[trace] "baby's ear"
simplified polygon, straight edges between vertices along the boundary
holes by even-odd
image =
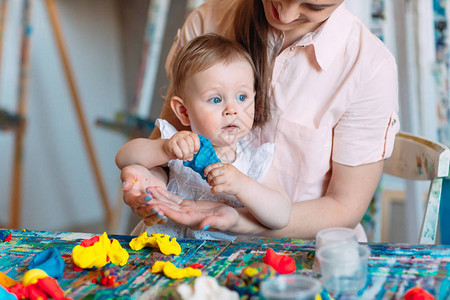
[[[180,121],[184,126],[189,126],[190,122],[187,110],[185,105],[183,99],[177,96],[173,96],[170,101],[170,105],[175,114]]]

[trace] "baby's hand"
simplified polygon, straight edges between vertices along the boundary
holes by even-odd
[[[171,158],[176,159],[174,158],[180,159],[184,161],[192,160],[194,154],[198,152],[200,148],[200,141],[198,135],[192,132],[188,131],[181,131],[173,135],[164,145],[164,150]]]
[[[215,163],[206,167],[204,174],[210,186],[212,186],[211,191],[214,194],[222,192],[232,195],[237,196],[238,193],[244,189],[247,181],[249,177],[248,177],[241,172],[232,165],[223,163]]]

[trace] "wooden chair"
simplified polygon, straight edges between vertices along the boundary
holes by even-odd
[[[419,241],[420,244],[435,244],[438,221],[443,179],[448,176],[449,172],[450,151],[448,147],[442,144],[428,140],[410,134],[399,132],[396,137],[392,156],[385,161],[383,173],[409,180],[430,180],[430,186],[427,198],[427,203],[420,230]]]

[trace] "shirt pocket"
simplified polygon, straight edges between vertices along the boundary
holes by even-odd
[[[331,167],[332,137],[332,127],[310,128],[285,119],[280,119],[277,126],[275,137],[276,152],[273,162],[274,167],[278,170],[280,179],[289,195],[296,198],[303,198],[298,194],[306,190],[310,191],[319,196],[323,193],[323,184]]]

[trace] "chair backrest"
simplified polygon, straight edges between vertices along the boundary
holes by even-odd
[[[449,148],[445,145],[406,133],[401,132],[396,135],[394,149],[392,155],[385,161],[383,173],[409,180],[431,180],[429,193],[428,194],[427,204],[421,227],[419,241],[420,244],[434,244],[436,239],[436,233],[438,220],[443,178],[448,176],[449,172],[450,152]]]

